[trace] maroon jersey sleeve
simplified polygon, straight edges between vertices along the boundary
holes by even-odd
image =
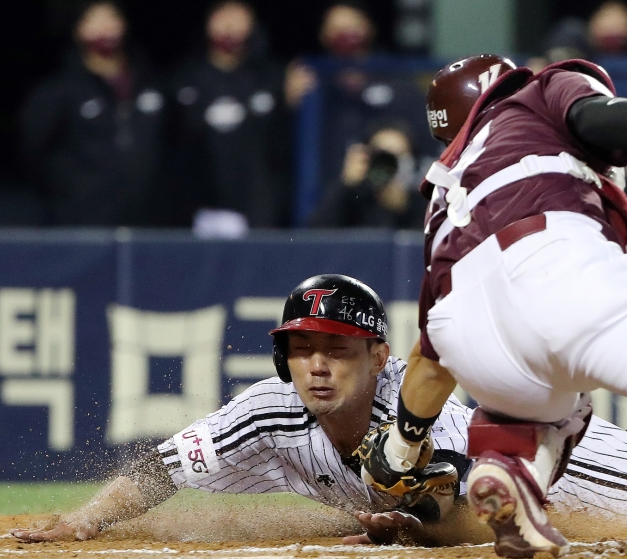
[[[573,103],[582,98],[599,95],[604,95],[608,97],[614,97],[611,91],[597,80],[587,75],[581,73],[568,71],[557,71],[549,73],[546,77],[540,79],[544,82],[544,97],[548,111],[558,122],[563,123],[567,121],[568,112]]]

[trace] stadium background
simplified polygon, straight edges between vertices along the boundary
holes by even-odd
[[[379,30],[379,42],[385,50],[397,54],[401,52],[395,42],[394,35],[400,9],[404,5],[426,5],[426,24],[431,25],[434,3],[438,18],[444,22],[450,19],[455,27],[442,29],[435,45],[438,29],[432,29],[427,45],[431,45],[431,54],[465,54],[468,45],[472,51],[506,48],[507,52],[532,53],[550,25],[565,15],[587,17],[600,4],[599,0],[582,0],[575,3],[565,0],[531,3],[520,0],[488,0],[460,6],[455,0],[401,0],[385,2],[366,0],[366,4],[376,20]],[[16,113],[27,92],[60,64],[64,50],[68,46],[73,6],[77,0],[28,0],[23,2],[4,2],[0,8],[0,74],[5,84],[0,90],[0,181],[19,181],[20,173],[15,159]],[[202,22],[209,0],[187,0],[182,4],[169,0],[127,0],[120,3],[128,14],[134,36],[160,68],[168,68],[192,49],[202,32]],[[252,0],[251,4],[255,7],[268,35],[272,52],[285,62],[298,55],[319,53],[317,31],[324,3],[305,0]],[[473,18],[473,27],[460,34],[457,26],[467,25],[469,11],[478,10],[483,17]]]
[[[57,511],[75,505],[98,488],[89,484],[79,494],[65,486],[35,484],[31,493],[15,482],[101,480],[126,459],[138,443],[166,437],[212,410],[256,380],[274,374],[268,330],[279,322],[285,295],[305,277],[327,271],[358,276],[381,294],[390,315],[392,352],[404,358],[417,336],[417,300],[422,264],[422,235],[417,232],[351,231],[316,233],[299,229],[286,232],[252,231],[246,239],[231,241],[199,240],[186,231],[92,230],[43,230],[4,228],[0,230],[0,449],[0,475],[5,483],[2,496],[4,514]],[[368,2],[380,28],[379,42],[389,56],[389,69],[423,81],[443,60],[472,51],[504,51],[521,61],[533,51],[533,45],[550,24],[566,14],[587,17],[599,2],[572,3],[556,0],[532,7],[522,0],[484,0],[463,6],[457,1],[435,0],[425,13],[434,37],[425,52],[403,52],[394,41],[401,2]],[[21,180],[15,149],[15,114],[26,92],[55,68],[65,47],[70,0],[7,2],[0,9],[0,72],[5,77],[0,93],[0,182],[10,184]],[[162,69],[170,66],[191,47],[189,29],[198,27],[207,6],[205,1],[135,0],[124,4],[134,33]],[[322,12],[315,2],[287,0],[252,1],[271,39],[272,51],[286,62],[296,55],[317,55],[316,29]],[[307,196],[315,196],[311,150],[302,150],[296,160],[299,194],[294,214],[307,207]],[[599,415],[627,427],[627,401],[597,390],[594,408]],[[304,105],[297,120],[296,143],[310,139],[320,123],[311,103]],[[610,59],[603,62],[623,95],[627,95],[627,60]],[[474,10],[482,14],[460,40],[460,20]]]

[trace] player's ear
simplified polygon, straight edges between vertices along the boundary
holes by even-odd
[[[384,368],[390,354],[390,348],[388,343],[377,340],[372,340],[370,351],[372,359],[372,367],[371,371],[374,375],[378,375]]]

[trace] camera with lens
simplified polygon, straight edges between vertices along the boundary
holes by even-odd
[[[371,183],[373,187],[377,190],[386,186],[396,175],[399,169],[399,158],[394,154],[388,151],[380,149],[373,149],[370,154],[370,159],[366,177]]]

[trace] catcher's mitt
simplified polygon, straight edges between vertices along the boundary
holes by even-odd
[[[360,457],[362,468],[362,479],[376,490],[403,498],[403,503],[409,506],[413,505],[426,494],[433,493],[444,495],[452,495],[458,479],[457,471],[454,466],[446,462],[431,464],[429,462],[433,454],[433,444],[430,433],[423,442],[418,460],[415,467],[404,473],[393,470],[386,460],[383,448],[393,422],[383,422],[380,426],[366,434],[360,446],[355,452]]]

